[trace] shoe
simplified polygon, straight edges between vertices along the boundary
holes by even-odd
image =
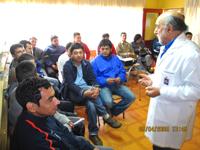
[[[103,145],[103,143],[101,139],[100,139],[98,135],[89,135],[89,138],[94,145]]]
[[[116,120],[112,119],[114,118],[109,117],[108,119],[103,119],[105,123],[106,123],[113,128],[119,128],[123,125],[121,123]]]

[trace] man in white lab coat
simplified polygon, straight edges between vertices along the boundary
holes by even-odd
[[[146,86],[146,94],[151,97],[148,113],[147,121],[145,129],[145,134],[150,140],[153,144],[153,150],[169,150],[180,149],[184,141],[190,139],[192,136],[192,132],[195,115],[196,107],[197,102],[200,97],[200,50],[198,46],[194,43],[186,38],[184,31],[188,28],[184,22],[184,16],[176,12],[165,12],[159,16],[156,22],[156,27],[154,33],[158,36],[159,41],[162,45],[160,53],[157,60],[156,68],[155,72],[152,76],[142,75],[139,81],[142,85]]]

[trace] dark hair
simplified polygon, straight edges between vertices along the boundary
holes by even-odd
[[[33,36],[30,38],[28,39],[30,40],[34,39],[37,40],[37,38]]]
[[[11,45],[10,49],[10,53],[13,55],[15,55],[15,50],[18,48],[22,48],[24,47],[20,44],[14,44],[12,45]]]
[[[84,50],[83,46],[79,43],[73,43],[69,49],[69,52],[72,54],[75,49],[82,49],[84,52]]]
[[[109,39],[109,35],[110,34],[106,33],[102,35],[102,38],[104,38],[108,37]]]
[[[190,36],[194,35],[190,32],[186,32],[185,35],[192,35]]]
[[[32,102],[38,105],[39,105],[39,101],[41,98],[41,94],[39,88],[44,87],[46,89],[47,89],[52,86],[51,85],[48,81],[48,80],[37,77],[32,77],[34,78],[29,78],[22,81],[18,86],[16,90],[16,98],[19,103],[23,108],[24,109],[26,109],[26,105],[28,102]]]
[[[24,49],[26,49],[28,43],[29,44],[31,45],[31,42],[26,40],[22,40],[19,42],[22,46],[23,44]]]
[[[126,32],[121,32],[120,36],[121,35],[123,34],[127,35]]]
[[[17,61],[19,62],[17,63],[21,63],[22,61],[29,60],[35,60],[33,55],[26,53],[23,54],[19,57]]]
[[[70,42],[68,43],[67,43],[65,48],[66,48],[67,51],[71,46],[71,45],[74,43]]]
[[[81,34],[78,32],[74,32],[73,36],[75,37],[76,36]]]
[[[101,40],[98,47],[101,48],[103,46],[110,46],[108,47],[112,48],[112,44],[110,40],[108,39],[104,39],[102,40]]]
[[[54,36],[51,36],[50,40],[53,41],[53,40],[58,38],[58,36],[56,35],[52,35]]]
[[[142,38],[141,34],[136,34],[134,38],[134,42],[135,42],[141,38]]]
[[[20,82],[25,79],[32,77],[36,77],[37,75],[36,68],[34,64],[27,60],[25,60],[23,61],[17,65],[15,69],[17,81]]]

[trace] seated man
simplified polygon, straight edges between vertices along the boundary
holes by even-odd
[[[126,41],[127,35],[125,32],[122,32],[121,35],[121,40],[118,44],[116,48],[117,54],[118,55],[122,57],[122,58],[126,58],[131,57],[135,59],[136,59],[136,56],[133,49],[132,48],[131,44]]]
[[[11,44],[10,50],[11,56],[12,54],[13,59],[9,67],[9,71],[8,84],[10,85],[15,82],[16,82],[15,67],[17,66],[18,62],[19,61],[17,61],[20,56],[24,53],[25,53],[25,51],[22,45],[20,44],[13,44],[12,46]]]
[[[56,78],[58,77],[58,73],[57,64],[56,64],[58,60],[59,56],[65,52],[65,47],[61,46],[59,43],[58,35],[57,37],[56,35],[51,37],[51,45],[48,46],[44,51],[43,58],[45,69],[46,72],[49,77],[53,77]]]
[[[102,36],[102,39],[109,39],[110,35],[108,33],[104,33]],[[114,46],[112,42],[112,44],[111,53],[115,55],[116,55],[116,51]],[[98,47],[97,50],[98,54],[100,54],[100,47]]]
[[[32,47],[33,51],[32,49],[33,53],[33,55],[36,61],[41,61],[43,53],[43,50],[39,48],[35,45],[37,45],[37,38],[33,36],[28,40],[31,42]]]
[[[124,66],[128,67],[133,65],[135,62],[137,58],[135,54],[133,48],[132,50],[131,44],[126,41],[127,35],[125,32],[122,32],[121,35],[121,40],[118,44],[116,48],[117,54],[122,62],[124,63]]]
[[[100,49],[100,55],[95,58],[92,62],[92,65],[97,78],[97,81],[100,85],[101,89],[100,96],[102,99],[104,103],[110,110],[113,116],[114,115],[118,115],[123,112],[123,111],[129,107],[135,98],[134,94],[125,86],[123,84],[126,80],[126,72],[122,63],[117,56],[111,54],[111,50],[112,44],[109,39],[105,39],[101,41],[99,45]],[[112,94],[116,94],[122,97],[122,99],[119,103],[115,104],[113,103]]]
[[[72,42],[76,43],[80,43],[83,47],[84,49],[84,57],[86,60],[90,60],[90,50],[86,44],[82,42],[81,34],[79,32],[75,32],[73,35],[74,41]]]
[[[152,63],[151,53],[148,49],[148,48],[145,47],[145,44],[143,40],[141,35],[140,34],[136,34],[134,38],[134,40],[135,41],[131,42],[132,47],[134,51],[137,56],[137,62],[145,68],[143,69],[146,69],[147,71],[151,71],[150,70]]]
[[[53,117],[52,117],[56,112],[59,101],[55,96],[55,93],[50,83],[45,79],[38,78],[34,77],[35,78],[30,78],[22,81],[17,88],[16,93],[16,98],[20,105],[23,107],[23,111],[19,117],[15,128],[13,138],[13,142],[11,145],[11,150],[51,150],[55,149],[64,150],[98,150],[102,148],[97,148],[90,144],[84,137],[76,136],[72,133],[64,126]]]
[[[107,112],[100,99],[99,94],[100,89],[97,86],[95,75],[94,75],[91,64],[88,61],[84,60],[84,50],[81,44],[77,43],[73,43],[69,49],[70,53],[69,52],[70,59],[65,64],[63,70],[63,81],[64,79],[63,85],[68,87],[67,88],[67,95],[70,100],[75,104],[80,105],[85,105],[87,110],[88,119],[89,137],[92,142],[96,145],[101,145],[103,144],[101,140],[98,136],[97,117],[97,112],[99,116],[103,116],[104,121],[109,125],[114,128],[119,128],[122,124],[111,118],[111,117]]]
[[[16,99],[16,89],[18,85],[16,85],[16,86],[12,91],[11,95],[9,95],[9,105],[8,112],[9,128],[9,132],[12,136],[13,133],[13,130],[17,121],[18,116],[21,114],[22,110],[22,106],[20,106]],[[16,68],[16,77],[19,84],[21,82],[25,79],[32,77],[37,77],[36,69],[34,64],[31,62],[26,60],[19,63]],[[84,126],[83,122],[81,122],[75,126],[74,126],[73,122],[78,120],[82,118],[78,117],[68,117],[58,112],[56,112],[54,116],[54,117],[71,131],[75,134],[80,135],[84,135]]]
[[[33,55],[26,53],[24,54],[22,54],[18,59],[18,63],[22,63],[20,62],[27,60],[31,62],[36,66],[36,70],[39,77],[47,79],[54,87],[58,88],[59,86],[59,81],[55,78],[46,76],[43,69],[42,68],[40,64],[41,63],[37,63],[39,62],[35,60]]]

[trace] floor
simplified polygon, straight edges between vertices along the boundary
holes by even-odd
[[[123,119],[122,114],[115,118],[123,124],[122,128],[117,129],[113,129],[107,125],[103,125],[103,123],[101,119],[100,120],[101,125],[100,128],[99,135],[103,141],[104,145],[112,147],[115,150],[150,150],[152,149],[152,145],[149,141],[144,135],[144,131],[140,129],[145,126],[146,118],[148,109],[149,99],[144,93],[144,89],[138,85],[135,81],[132,80],[127,84],[132,91],[136,94],[137,98],[136,100],[131,106],[125,113],[125,119]],[[193,138],[189,141],[185,142],[181,149],[182,150],[199,150],[200,144],[200,103],[198,103],[194,130],[193,131]],[[88,135],[87,129],[86,128],[86,138]]]

